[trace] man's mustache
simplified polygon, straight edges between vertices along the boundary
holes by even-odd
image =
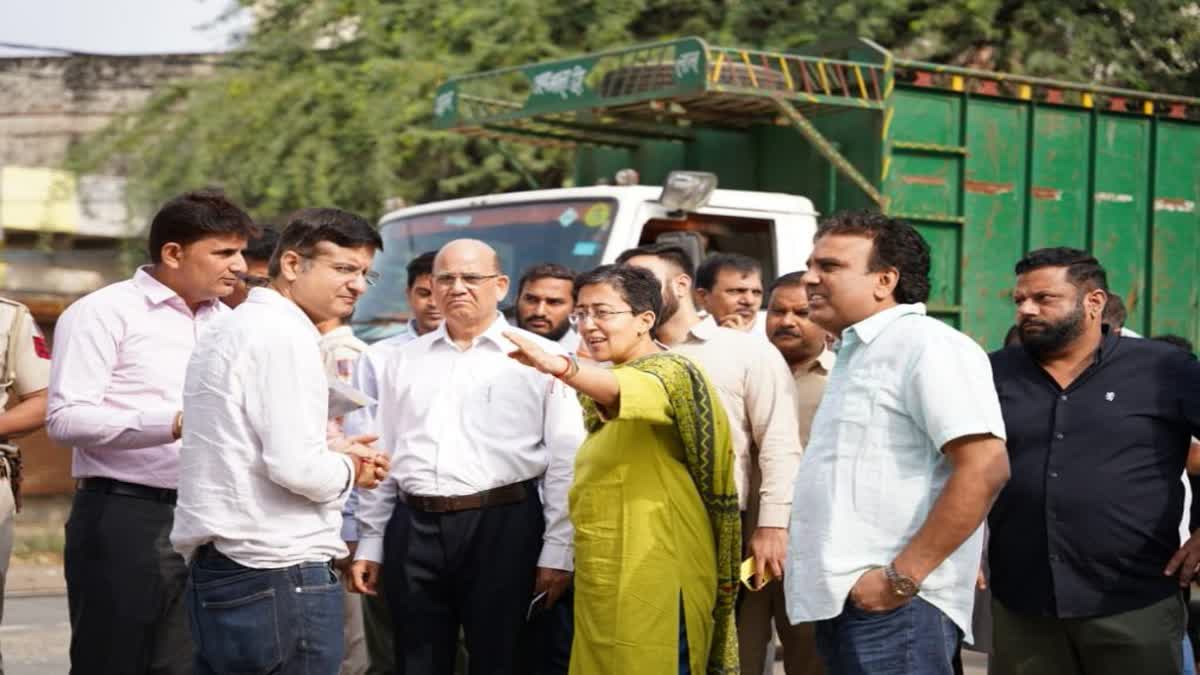
[[[791,329],[784,328],[780,328],[773,333],[773,337],[788,336],[798,338],[804,338],[803,334],[798,331]]]

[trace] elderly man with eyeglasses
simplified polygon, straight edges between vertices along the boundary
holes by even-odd
[[[477,240],[454,240],[438,251],[433,268],[434,298],[445,319],[441,327],[390,353],[378,377],[379,396],[375,424],[382,448],[391,454],[393,470],[377,491],[363,495],[358,510],[359,542],[351,575],[355,590],[374,595],[379,578],[393,617],[397,673],[451,673],[460,627],[472,662],[498,675],[528,672],[528,643],[521,638],[530,613],[554,604],[568,585],[573,567],[573,532],[567,517],[566,499],[575,453],[585,436],[581,410],[575,395],[554,377],[522,366],[507,355],[516,348],[503,334],[516,333],[551,353],[566,355],[560,345],[510,326],[496,309],[510,287],[495,250]]]

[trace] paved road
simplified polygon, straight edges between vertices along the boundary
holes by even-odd
[[[0,625],[0,649],[3,655],[5,675],[62,675],[69,671],[68,651],[70,634],[66,599],[65,594],[33,597],[8,597],[5,601],[3,625]]]
[[[4,622],[0,629],[0,651],[3,655],[5,675],[62,675],[68,672],[69,626],[65,594],[49,596],[6,598],[4,612]],[[981,655],[964,652],[965,675],[986,675],[985,661]],[[784,675],[782,664],[777,664],[774,675]]]

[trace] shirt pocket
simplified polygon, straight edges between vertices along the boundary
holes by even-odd
[[[875,523],[879,521],[884,503],[882,492],[884,488],[886,460],[875,427],[881,422],[875,417],[883,412],[877,410],[881,382],[872,372],[851,375],[848,379],[838,418],[838,440],[839,454],[845,459],[849,474],[851,505],[855,514],[865,523]]]
[[[532,446],[537,442],[529,439],[541,437],[543,413],[543,399],[527,380],[512,378],[493,378],[471,385],[465,399],[466,403],[462,411],[462,424],[470,440],[510,452],[520,451]]]

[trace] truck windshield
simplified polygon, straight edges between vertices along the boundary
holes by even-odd
[[[524,270],[533,265],[550,262],[559,263],[580,272],[587,271],[599,264],[617,209],[616,200],[591,198],[538,201],[458,209],[397,218],[383,224],[381,231],[385,249],[377,255],[372,268],[381,274],[379,282],[370,288],[357,304],[353,320],[357,335],[368,341],[378,340],[400,331],[409,314],[406,292],[406,264],[425,251],[435,251],[452,239],[477,238],[491,245],[499,254],[504,273],[512,279],[506,304],[515,301],[517,281]]]

